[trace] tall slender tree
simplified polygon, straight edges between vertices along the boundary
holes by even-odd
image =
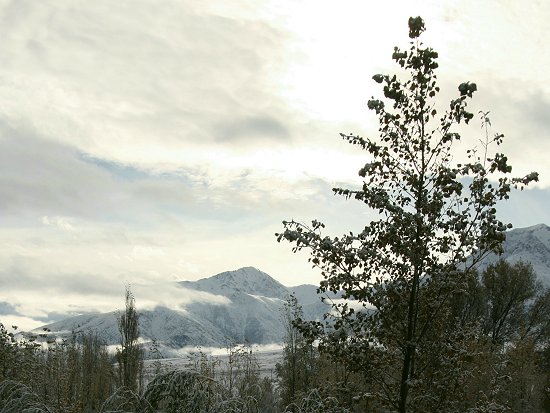
[[[459,84],[457,96],[443,112],[435,100],[440,91],[436,74],[438,53],[418,40],[426,26],[420,16],[409,20],[410,48],[405,51],[395,47],[392,58],[407,74],[403,81],[395,75],[376,74],[372,79],[383,87],[384,100],[371,98],[367,107],[376,113],[379,124],[379,139],[371,139],[352,134],[341,134],[346,141],[366,151],[368,162],[358,171],[364,182],[360,189],[334,188],[335,194],[360,201],[381,216],[359,230],[339,237],[324,236],[324,223],[314,220],[310,226],[296,221],[283,222],[284,231],[276,236],[279,241],[285,240],[294,244],[293,252],[308,248],[312,265],[320,269],[324,279],[320,285],[320,292],[343,291],[344,302],[333,303],[334,317],[328,316],[328,322],[304,323],[302,327],[305,334],[320,340],[321,349],[371,378],[377,385],[374,392],[383,405],[400,412],[454,411],[449,396],[450,386],[434,394],[434,377],[438,377],[436,385],[445,387],[458,383],[460,375],[442,376],[446,370],[459,372],[465,334],[458,334],[453,323],[447,323],[449,299],[464,290],[467,271],[491,251],[500,252],[506,229],[512,227],[497,220],[496,202],[507,199],[512,188],[524,186],[538,179],[536,172],[520,178],[507,177],[512,169],[505,154],[497,152],[490,156],[491,150],[503,142],[503,134],[486,135],[481,147],[466,151],[462,160],[453,147],[462,137],[458,125],[468,125],[475,115],[467,109],[467,103],[477,89],[476,83],[466,82]],[[348,303],[351,299],[364,308],[359,311]],[[487,116],[482,114],[482,122],[488,126]]]
[[[285,303],[282,310],[282,319],[285,332],[283,347],[283,357],[281,362],[276,364],[276,370],[279,382],[279,386],[281,393],[281,402],[283,407],[289,406],[291,403],[295,403],[315,386],[318,360],[318,355],[312,344],[307,341],[300,330],[296,327],[295,322],[303,318],[303,310],[296,297],[292,294]]]
[[[117,352],[116,356],[119,366],[119,380],[121,385],[133,391],[138,392],[141,390],[144,352],[142,346],[138,343],[139,333],[139,316],[135,307],[135,300],[133,295],[129,286],[126,286],[125,297],[125,311],[118,315],[118,325],[121,338],[121,347]]]

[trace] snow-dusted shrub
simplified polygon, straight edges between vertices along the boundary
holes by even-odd
[[[319,412],[328,413],[350,413],[348,409],[341,406],[335,397],[323,397],[317,389],[312,389],[308,394],[303,397],[301,401],[291,404],[286,408],[285,413],[315,413]]]
[[[12,380],[5,380],[0,383],[0,413],[51,413],[52,411],[45,405],[41,403],[37,395],[27,386]]]

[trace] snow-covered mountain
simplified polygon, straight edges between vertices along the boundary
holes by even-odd
[[[266,273],[252,267],[245,267],[234,271],[229,271],[218,274],[211,277],[194,281],[184,281],[180,283],[182,286],[219,295],[226,295],[227,292],[241,293],[256,296],[262,296],[286,300],[289,293],[287,288]]]
[[[212,303],[201,300],[190,303],[181,311],[159,306],[152,310],[139,310],[139,300],[136,304],[140,317],[139,321],[141,337],[145,341],[157,340],[164,348],[176,349],[187,346],[206,346],[221,347],[234,343],[254,343],[263,344],[281,342],[284,334],[281,318],[281,310],[287,297],[295,291],[304,308],[305,315],[313,319],[321,317],[328,308],[321,302],[316,293],[316,286],[308,285],[287,288],[267,274],[252,267],[247,267],[232,271],[225,272],[196,281],[184,281],[177,284],[183,289],[210,293],[228,298],[228,304]],[[47,327],[53,334],[66,335],[79,331],[97,331],[98,335],[109,344],[118,344],[120,336],[117,325],[117,311],[103,314],[89,314],[69,318],[45,326],[34,331],[41,332]]]
[[[281,309],[290,293],[294,293],[303,307],[305,317],[309,319],[319,319],[330,308],[319,300],[315,285],[302,285],[294,287],[285,287],[267,274],[252,267],[246,267],[233,271],[229,271],[196,281],[184,281],[177,284],[183,289],[212,294],[225,297],[229,303],[223,304],[199,300],[185,306],[182,311],[159,306],[152,310],[139,310],[139,299],[136,305],[140,315],[140,329],[143,340],[148,341],[155,339],[165,348],[177,349],[186,346],[225,346],[232,343],[257,343],[261,344],[281,342],[284,334],[281,318]],[[550,287],[550,227],[540,224],[532,227],[515,229],[508,232],[504,247],[504,253],[501,257],[512,263],[522,260],[531,263],[545,286]],[[118,344],[119,338],[116,312],[102,314],[88,314],[70,318],[45,326],[53,332],[68,334],[72,331],[95,331],[109,344]],[[481,270],[500,259],[495,255],[490,255],[477,267]],[[42,328],[35,331],[42,332]]]
[[[512,264],[520,260],[531,263],[537,275],[545,287],[550,287],[550,227],[544,224],[539,224],[530,227],[514,229],[506,233],[506,240],[504,244],[504,252],[500,257],[495,254],[491,254],[481,262],[477,269],[482,270],[490,264],[494,263],[501,258]]]

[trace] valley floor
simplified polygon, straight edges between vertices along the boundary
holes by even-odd
[[[181,351],[181,355],[177,357],[164,358],[155,360],[144,360],[145,378],[153,377],[158,370],[163,371],[173,370],[192,371],[197,371],[198,365],[202,362],[214,366],[217,374],[226,374],[229,365],[230,357],[234,357],[234,351],[237,349],[248,351],[252,351],[252,359],[256,364],[261,378],[275,378],[275,372],[276,364],[282,361],[283,356],[282,351],[282,345],[275,344],[264,346],[255,345],[250,348],[238,346],[232,349],[232,354],[229,349],[223,348],[197,348],[189,350],[188,349]]]

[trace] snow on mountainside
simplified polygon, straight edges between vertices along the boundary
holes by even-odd
[[[287,288],[297,299],[300,304],[304,306],[309,304],[316,303],[320,301],[317,292],[317,286],[308,284],[304,285],[300,285]]]
[[[117,327],[116,320],[116,312],[111,312],[102,314],[96,313],[84,314],[59,321],[34,330],[37,333],[43,333],[43,328],[47,328],[55,335],[69,336],[72,332],[83,331],[94,331],[104,340],[108,343],[112,343],[119,340],[120,334]]]
[[[179,284],[188,288],[224,295],[229,291],[274,298],[285,300],[289,293],[287,288],[265,273],[252,267],[245,267],[234,271],[229,271],[218,274],[211,277],[192,282],[188,281],[184,281]]]
[[[185,346],[217,346],[226,339],[218,330],[204,321],[198,322],[181,312],[172,310],[162,307],[158,307],[151,311],[145,310],[139,311],[140,319],[139,319],[141,335],[144,341],[150,341],[154,339],[168,348],[179,348]],[[77,332],[95,332],[108,344],[119,344],[120,338],[117,322],[118,312],[101,313],[89,314],[73,317],[50,324],[35,330],[36,333],[42,333],[44,328],[48,328],[53,335],[68,337]]]
[[[164,348],[173,349],[195,345],[222,347],[230,344],[246,342],[264,344],[282,341],[284,333],[281,317],[281,310],[286,299],[290,293],[294,293],[303,307],[305,317],[309,319],[319,319],[330,308],[319,300],[315,285],[301,285],[293,287],[285,287],[267,274],[252,267],[246,267],[233,271],[229,271],[196,281],[184,281],[177,284],[182,290],[204,292],[224,297],[228,299],[226,304],[202,300],[186,305],[184,310],[177,310],[159,306],[151,311],[139,309],[139,297],[136,297],[136,304],[140,317],[140,328],[143,341],[157,340]],[[532,227],[516,229],[508,232],[504,246],[504,253],[501,257],[512,263],[522,260],[532,264],[538,276],[546,286],[550,288],[550,227],[541,224]],[[66,336],[72,331],[87,331],[94,330],[109,344],[118,344],[119,338],[115,312],[103,314],[88,314],[70,318],[45,326],[55,332],[63,332]],[[495,255],[490,255],[477,267],[481,270],[500,259]],[[35,332],[43,332],[40,328]]]
[[[225,272],[206,279],[199,280],[195,282],[183,282],[179,284],[188,288],[226,296],[232,302],[223,306],[214,306],[204,302],[196,302],[187,306],[187,310],[212,324],[217,326],[226,336],[239,343],[247,342],[254,343],[267,343],[280,341],[283,334],[280,310],[289,293],[285,287],[265,273],[251,267],[247,267],[234,271]]]
[[[299,304],[302,306],[303,310],[304,318],[312,320],[321,319],[322,315],[328,310],[327,306],[330,302],[330,299],[324,304],[320,299],[320,297],[317,293],[317,286],[308,284],[291,287],[287,288],[297,299]],[[341,297],[341,294],[334,294],[329,292],[324,294],[325,297],[333,299],[337,299]]]
[[[504,244],[504,252],[500,257],[495,254],[489,255],[478,267],[479,271],[485,269],[489,264],[493,264],[501,258],[505,259],[508,263],[514,263],[520,260],[531,263],[537,275],[545,287],[550,287],[550,227],[544,224],[539,224],[531,227],[514,229],[506,233],[506,240]]]
[[[297,289],[300,301],[304,300],[304,313],[313,319],[322,317],[327,308],[316,295],[316,286],[306,285],[290,288],[285,287],[267,274],[252,267],[246,267],[233,271],[229,271],[196,281],[184,281],[177,284],[183,289],[206,292],[228,298],[229,303],[223,304],[199,301],[186,305],[185,310],[176,310],[160,306],[151,311],[139,309],[139,297],[136,297],[136,306],[140,316],[140,333],[144,341],[156,340],[166,349],[176,349],[186,346],[207,346],[220,347],[236,343],[254,343],[263,344],[281,342],[284,334],[281,318],[281,310],[290,293]],[[66,336],[77,331],[94,331],[109,344],[118,344],[120,336],[117,325],[117,312],[101,314],[88,314],[70,318],[45,326],[53,332]],[[36,332],[43,332],[40,327]]]

